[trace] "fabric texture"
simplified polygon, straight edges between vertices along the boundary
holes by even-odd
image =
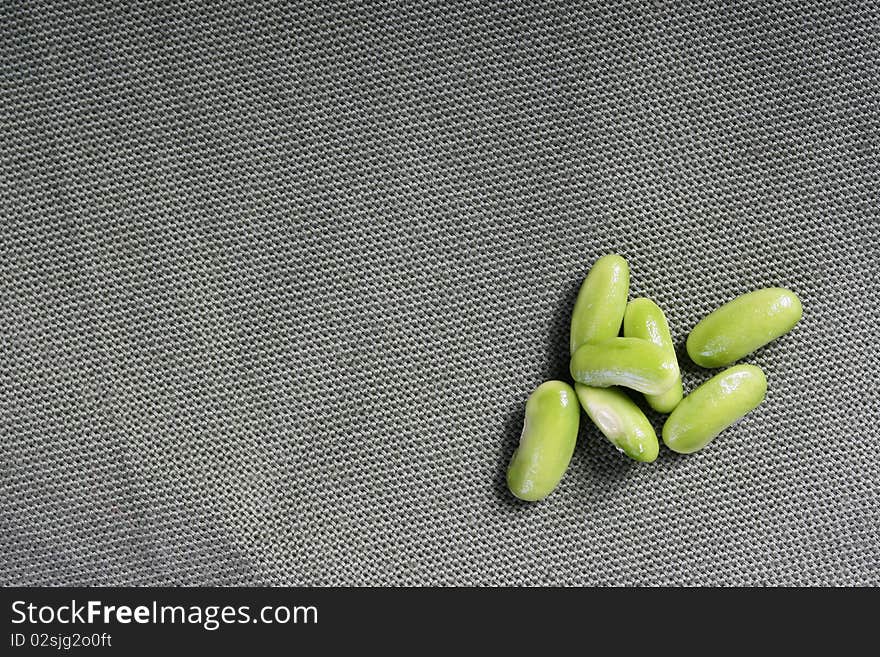
[[[878,518],[878,186],[880,182],[879,6],[875,3],[587,2],[402,3],[110,2],[58,3],[36,0],[0,5],[0,582],[7,585],[632,585],[880,585]],[[618,454],[585,417],[569,473],[542,504],[520,504],[505,490],[504,470],[520,435],[525,399],[542,380],[567,377],[569,316],[579,283],[597,257],[613,251],[629,258],[633,296],[650,296],[666,311],[689,391],[713,374],[690,363],[682,346],[690,328],[711,309],[745,291],[774,284],[792,288],[803,300],[805,317],[793,332],[745,359],[765,369],[770,387],[766,402],[701,453],[681,457],[664,448],[652,465],[637,464]]]

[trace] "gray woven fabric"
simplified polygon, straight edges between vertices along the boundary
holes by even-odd
[[[0,580],[4,584],[798,584],[880,584],[878,517],[878,267],[880,158],[880,7],[873,3],[525,3],[304,3],[297,7],[190,0],[176,3],[2,3],[0,20]],[[541,380],[566,376],[568,317],[578,285],[595,257],[613,250],[630,259],[633,295],[649,295],[665,309],[677,342],[707,311],[738,294],[763,285],[788,285],[802,297],[806,316],[792,333],[746,359],[765,368],[771,386],[765,404],[701,453],[683,458],[664,449],[653,466],[628,462],[584,419],[575,456],[561,486],[543,504],[518,504],[504,488],[504,468],[519,438],[525,398]],[[709,377],[681,353],[687,390]]]

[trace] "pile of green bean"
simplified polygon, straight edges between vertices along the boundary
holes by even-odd
[[[563,381],[548,381],[539,386],[527,400],[522,436],[507,471],[507,483],[514,496],[527,501],[541,500],[554,490],[568,467],[577,438],[581,406],[596,426],[619,451],[640,462],[653,462],[659,454],[659,444],[653,426],[636,402],[621,387],[641,392],[650,406],[659,413],[669,414],[662,431],[663,443],[677,453],[693,453],[703,448],[727,428],[763,402],[768,384],[761,368],[745,364],[732,366],[711,378],[685,397],[674,346],[663,311],[651,299],[639,298],[628,302],[629,268],[625,258],[611,254],[598,259],[581,286],[572,315],[570,345],[570,370],[575,389]],[[721,306],[697,324],[687,338],[686,351],[695,364],[707,368],[724,368],[791,330],[803,315],[800,300],[792,291],[782,288],[766,288],[747,293]]]

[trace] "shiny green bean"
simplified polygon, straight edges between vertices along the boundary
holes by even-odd
[[[740,296],[717,309],[698,323],[690,333],[686,345],[689,356],[697,364],[703,367],[711,368],[727,366],[788,332],[802,318],[802,305],[796,294],[784,288],[767,288],[754,291]]]
[[[646,340],[625,337],[610,339],[595,343],[590,343],[580,346],[571,359],[570,372],[576,382],[596,387],[607,387],[618,385],[636,390],[643,393],[655,395],[668,391],[675,383],[679,376],[679,369],[676,359],[672,357],[662,348]]]
[[[598,388],[575,383],[575,389],[580,403],[590,418],[608,440],[619,450],[635,460],[643,462],[652,462],[657,458],[659,447],[657,436],[650,422],[641,410],[624,391],[618,388]]]
[[[681,453],[692,453],[705,447],[720,433],[759,405],[764,399],[767,388],[766,377],[761,369],[752,365],[739,365],[730,368],[713,377],[684,398],[667,419],[662,432],[663,441],[673,451]]]
[[[629,286],[629,269],[626,260],[617,254],[604,255],[596,261],[582,284],[572,314],[570,336],[570,353],[573,354],[581,345],[618,336],[625,310]]]
[[[529,398],[526,404],[524,425],[519,445],[512,457],[507,472],[508,487],[515,496],[526,501],[537,501],[549,495],[555,488],[566,471],[574,449],[578,431],[580,412],[575,392],[568,384],[560,381],[548,381],[539,386]]]
[[[624,336],[638,338],[650,341],[663,349],[669,358],[677,361],[675,350],[666,318],[659,306],[649,299],[645,298],[637,298],[628,303],[624,318]],[[670,413],[682,399],[684,393],[680,374],[670,389],[666,392],[655,395],[645,395],[647,401],[652,408],[661,413]]]

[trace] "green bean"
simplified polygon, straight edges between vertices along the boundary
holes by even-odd
[[[596,343],[590,343],[580,346],[571,359],[570,368],[571,375],[577,382],[596,387],[607,387],[618,385],[634,389],[643,393],[657,395],[668,391],[675,383],[679,375],[678,364],[674,357],[670,358],[664,349],[646,340],[625,337],[613,338]]]
[[[635,460],[643,462],[652,462],[657,458],[659,447],[657,436],[651,424],[642,411],[624,391],[618,388],[598,388],[575,383],[575,389],[581,405],[597,427],[616,448]]]
[[[625,309],[629,286],[629,270],[626,260],[619,255],[611,254],[600,257],[594,264],[581,286],[572,315],[570,337],[570,355],[574,353],[581,345],[618,336]]]
[[[705,447],[720,433],[759,405],[765,397],[767,386],[765,375],[760,368],[750,365],[738,365],[723,371],[696,389],[681,402],[667,419],[662,432],[663,441],[673,451],[681,453],[692,453]]]
[[[661,309],[652,300],[645,298],[637,298],[628,303],[624,318],[624,336],[648,340],[659,346],[664,350],[668,357],[677,361],[675,351],[667,321]],[[682,399],[684,393],[680,374],[671,388],[666,392],[656,395],[645,395],[647,401],[652,408],[661,413],[670,413]]]
[[[574,449],[578,431],[580,413],[575,393],[571,386],[561,381],[548,381],[539,386],[529,398],[526,404],[524,425],[519,445],[512,457],[507,473],[508,487],[515,496],[526,501],[537,501],[549,495],[555,488],[566,471]]]
[[[797,296],[789,290],[782,288],[767,288],[754,291],[740,296],[717,309],[698,323],[688,337],[686,346],[689,355],[696,364],[708,368],[722,367],[730,364],[788,332],[802,318],[802,305]]]

